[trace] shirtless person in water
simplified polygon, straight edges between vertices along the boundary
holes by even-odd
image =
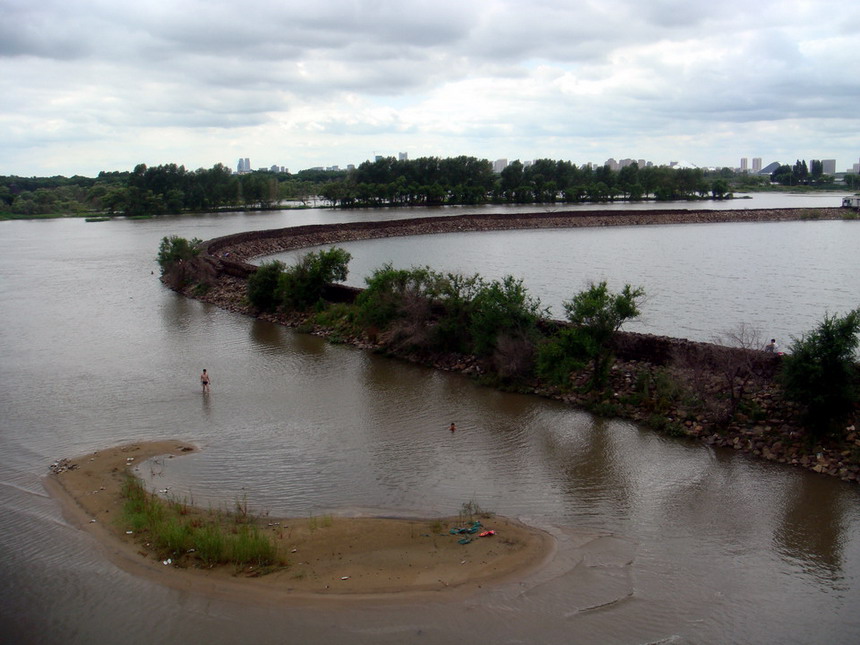
[[[209,385],[210,383],[210,378],[208,374],[206,369],[203,369],[200,379],[203,393],[209,393],[210,389]]]

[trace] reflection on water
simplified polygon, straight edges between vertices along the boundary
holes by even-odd
[[[502,642],[581,643],[842,643],[860,641],[856,610],[860,603],[860,502],[857,488],[803,471],[753,461],[730,452],[659,437],[628,423],[598,419],[555,402],[486,389],[465,378],[398,362],[187,300],[163,288],[150,274],[160,238],[170,234],[202,237],[348,215],[306,212],[268,217],[219,216],[88,225],[84,222],[2,223],[0,241],[0,440],[0,572],[4,581],[0,625],[6,641],[19,643],[114,642],[212,642],[447,643],[465,638]],[[157,489],[167,488],[204,506],[223,508],[246,496],[256,510],[299,517],[315,513],[451,514],[468,502],[548,528],[559,541],[552,563],[526,579],[483,590],[463,602],[399,600],[391,606],[272,607],[229,602],[174,590],[116,569],[89,537],[65,521],[38,481],[53,460],[129,441],[177,437],[200,445],[200,453],[143,465],[140,472]],[[203,366],[213,375],[212,393],[204,398],[197,379]],[[808,223],[802,234],[814,239],[833,222]],[[480,252],[480,235],[469,241]]]
[[[806,478],[795,482],[786,492],[784,513],[774,535],[774,542],[781,555],[790,561],[796,562],[805,572],[818,578],[822,583],[841,587],[844,582],[842,571],[845,509],[839,507],[845,502],[841,498],[828,496],[821,488],[819,479]]]
[[[202,404],[203,418],[208,421],[212,421],[212,397],[204,393],[201,397]]]

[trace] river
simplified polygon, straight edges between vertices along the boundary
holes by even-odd
[[[0,632],[9,643],[234,643],[439,643],[478,639],[501,643],[841,643],[860,641],[860,494],[857,487],[810,473],[655,435],[629,423],[597,419],[554,402],[485,389],[458,375],[439,373],[339,346],[183,298],[159,284],[154,257],[160,238],[172,234],[205,239],[245,230],[365,218],[386,219],[421,214],[391,209],[383,213],[315,211],[205,215],[90,224],[78,219],[0,223],[0,442],[2,614]],[[398,600],[384,605],[260,606],[197,595],[134,576],[113,565],[93,539],[67,522],[40,482],[52,461],[124,442],[175,437],[201,446],[199,454],[146,465],[140,473],[199,504],[218,506],[246,497],[254,509],[300,517],[323,513],[451,514],[466,502],[543,526],[559,538],[559,554],[540,576],[480,592],[464,602]],[[842,274],[856,273],[856,227],[841,221],[778,224],[682,227],[590,232],[587,248],[619,245],[601,237],[627,234],[629,254],[666,256],[696,239],[720,241],[717,249],[698,255],[703,272],[720,273],[717,262],[751,237],[777,240],[773,254],[786,247],[788,268],[819,239],[831,245],[827,254],[855,264],[823,266],[819,285],[840,283]],[[475,260],[502,246],[507,254],[520,246],[519,233],[466,235]],[[818,318],[821,301],[796,300],[784,310]],[[196,377],[204,366],[212,375],[212,395],[202,399]],[[569,545],[585,543],[586,559],[565,563]],[[762,276],[757,271],[740,292],[757,292]],[[465,262],[459,267],[489,273],[487,266]],[[644,273],[621,272],[621,279],[636,282]],[[783,246],[792,238],[806,239],[808,247]],[[684,269],[667,262],[666,279]],[[446,430],[451,420],[460,428],[454,436]]]

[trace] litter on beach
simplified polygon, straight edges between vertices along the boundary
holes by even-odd
[[[472,534],[477,533],[482,526],[481,521],[474,521],[471,526],[465,527],[458,527],[452,528],[448,531],[451,535],[462,534]]]

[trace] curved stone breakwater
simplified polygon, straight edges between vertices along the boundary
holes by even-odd
[[[520,389],[608,415],[631,419],[649,426],[711,445],[731,448],[763,459],[798,466],[856,483],[860,480],[860,436],[851,425],[839,440],[811,443],[799,420],[800,409],[785,401],[775,380],[780,358],[768,354],[646,334],[620,332],[616,344],[617,361],[610,378],[609,394],[596,398],[591,394],[570,393],[534,381]],[[241,233],[209,240],[201,244],[201,261],[208,263],[215,278],[211,288],[202,294],[190,287],[182,293],[231,311],[328,336],[331,330],[310,325],[308,315],[297,313],[260,314],[248,305],[246,298],[246,278],[257,269],[248,260],[285,251],[357,240],[412,235],[525,229],[742,222],[842,219],[846,212],[838,208],[821,209],[586,211],[521,214],[497,214],[452,216],[293,227]],[[706,413],[691,414],[676,405],[658,410],[637,395],[637,383],[645,374],[653,376],[666,366],[693,365],[713,385],[725,377],[724,365],[742,360],[765,378],[766,383],[756,391],[749,404],[756,412],[750,416],[738,413],[728,422],[719,422]],[[474,356],[405,353],[397,357],[445,370],[481,375],[486,367]],[[330,300],[351,302],[360,290],[332,284]],[[385,349],[366,338],[339,339],[366,349]]]
[[[331,225],[309,225],[236,234],[213,239],[203,243],[203,253],[219,262],[221,271],[244,278],[257,268],[245,262],[249,259],[307,247],[376,238],[447,233],[553,228],[659,225],[704,223],[789,221],[808,219],[843,219],[846,210],[838,208],[822,209],[685,210],[609,211],[566,211],[546,213],[508,214],[488,214],[432,217],[382,221],[355,222]]]

